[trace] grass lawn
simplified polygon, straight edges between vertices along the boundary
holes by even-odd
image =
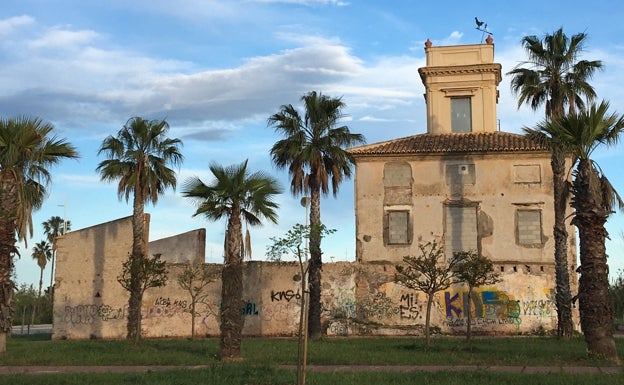
[[[297,342],[293,339],[248,338],[243,341],[243,362],[222,364],[218,361],[218,339],[178,340],[144,340],[137,348],[125,341],[51,341],[49,335],[13,336],[8,342],[6,356],[0,360],[1,365],[208,365],[208,369],[190,370],[153,371],[146,373],[78,373],[0,376],[0,384],[69,384],[242,384],[254,385],[294,384],[295,371],[280,369],[278,365],[296,365]],[[587,357],[583,338],[560,341],[552,337],[478,338],[469,342],[462,338],[446,337],[435,338],[431,349],[427,351],[422,338],[327,338],[309,343],[309,365],[425,365],[528,366],[612,366],[609,362]],[[624,372],[617,374],[535,374],[497,373],[478,370],[467,372],[446,371],[433,373],[425,372],[398,373],[394,372],[360,372],[308,373],[308,384],[358,384],[480,384],[624,384]],[[624,359],[624,339],[617,339],[618,355]]]

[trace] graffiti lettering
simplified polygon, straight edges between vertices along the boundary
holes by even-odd
[[[452,317],[454,312],[455,316],[455,317],[459,317],[462,313],[462,309],[454,305],[454,302],[458,300],[459,298],[459,293],[456,293],[451,297],[449,292],[445,292],[444,294],[446,310],[446,316],[448,317]]]
[[[403,294],[400,298],[399,312],[400,318],[415,319],[422,318],[421,313],[421,307],[417,306],[416,302],[414,298],[414,294]]]
[[[154,305],[157,306],[170,306],[171,302],[169,298],[159,297],[154,301]]]
[[[243,307],[242,310],[242,314],[245,316],[258,316],[260,311],[256,308],[256,304],[252,302],[246,302]]]
[[[529,300],[527,301],[523,301],[523,315],[528,315],[544,317],[550,316],[552,315],[553,303],[551,300]]]
[[[91,325],[96,321],[106,321],[120,319],[125,319],[127,316],[127,308],[113,308],[108,305],[99,305],[92,304],[88,305],[65,306],[64,322],[69,323],[74,325],[83,324]]]
[[[337,322],[332,322],[329,327],[329,333],[327,334],[334,335],[339,335],[344,336],[348,335],[348,325],[347,323]]]
[[[298,290],[296,293],[292,290],[280,291],[273,291],[272,289],[271,294],[271,301],[273,302],[285,300],[285,301],[289,302],[294,298],[298,300],[302,297]]]
[[[182,308],[186,308],[187,306],[187,301],[185,300],[179,300],[179,299],[174,301],[174,306],[180,307]]]

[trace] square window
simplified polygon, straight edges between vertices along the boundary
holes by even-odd
[[[451,100],[451,132],[472,132],[471,111],[471,97],[452,97]]]

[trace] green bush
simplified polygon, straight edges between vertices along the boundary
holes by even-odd
[[[47,290],[41,297],[37,297],[37,291],[32,284],[30,285],[22,284],[15,292],[15,311],[13,321],[14,326],[24,325],[33,324],[48,324],[52,323],[52,301],[51,296]],[[32,318],[32,312],[36,304],[36,311],[34,321]]]

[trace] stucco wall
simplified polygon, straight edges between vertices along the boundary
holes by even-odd
[[[115,280],[131,247],[131,219],[126,218],[66,234],[59,241],[54,314],[53,339],[125,338],[128,294]],[[324,264],[322,276],[322,322],[328,335],[417,335],[422,333],[426,298],[424,294],[393,283],[395,264],[390,262],[360,263],[339,262]],[[503,273],[504,282],[477,289],[470,304],[465,297],[466,288],[459,285],[436,295],[431,324],[447,334],[464,333],[467,309],[472,311],[474,333],[495,334],[532,333],[556,328],[556,313],[554,307],[552,269],[528,272],[525,268],[510,270]],[[299,266],[294,262],[254,262],[245,263],[243,303],[241,309],[245,318],[244,335],[291,336],[297,333],[301,300]],[[186,337],[191,335],[190,295],[177,284],[177,277],[187,264],[168,264],[169,278],[166,287],[150,289],[145,293],[142,305],[142,332],[144,337]],[[220,280],[218,276],[206,289],[207,299],[197,307],[196,328],[197,335],[219,335]],[[220,265],[202,265],[216,272],[220,271]]]
[[[468,157],[434,156],[413,156],[408,158],[360,159],[356,165],[356,214],[357,260],[363,262],[381,261],[400,262],[405,255],[419,255],[418,240],[428,241],[445,234],[445,205],[460,202],[464,204],[474,203],[478,208],[479,236],[482,253],[496,263],[522,268],[526,265],[533,265],[538,269],[553,265],[554,242],[552,238],[553,218],[552,178],[550,171],[550,158],[547,154],[515,153],[513,154],[475,155]],[[385,198],[389,189],[379,182],[384,180],[384,166],[391,162],[401,162],[411,165],[413,184],[406,192],[410,194],[409,201],[402,204],[389,204]],[[384,241],[384,231],[383,218],[386,211],[396,209],[409,210],[414,235],[410,245],[387,245]],[[543,245],[538,246],[523,246],[518,244],[516,237],[516,210],[526,208],[541,209]],[[454,185],[447,181],[447,165],[474,164],[475,170],[474,184],[470,183]],[[573,274],[576,263],[573,226],[569,225],[570,243],[570,269]],[[538,175],[526,176],[536,170]],[[527,165],[532,171],[526,171]]]
[[[125,335],[126,304],[128,296],[116,279],[122,270],[122,262],[126,260],[132,248],[132,227],[131,218],[127,217],[69,233],[57,239],[57,256],[55,282],[53,321],[53,333],[56,338],[114,338]],[[145,215],[145,230],[147,235],[149,230],[149,216]]]
[[[161,258],[169,263],[201,263],[205,262],[205,249],[206,229],[197,229],[188,232],[165,238],[149,242],[149,255],[161,254]]]
[[[430,47],[425,48],[427,66],[419,69],[420,75],[426,89],[427,127],[428,134],[451,133],[451,97],[470,97],[471,101],[472,120],[472,132],[492,132],[497,130],[496,109],[498,98],[497,86],[501,80],[501,65],[493,62],[494,58],[494,44],[481,44],[477,45],[469,45]]]

